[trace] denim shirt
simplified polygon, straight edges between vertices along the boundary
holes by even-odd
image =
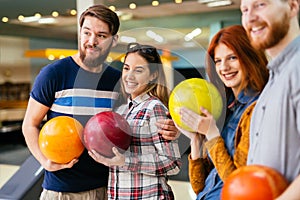
[[[255,101],[256,101],[258,97],[258,93],[250,92],[246,93],[243,91],[238,94],[238,99],[235,101],[234,97],[229,98],[228,103],[228,108],[227,112],[229,112],[225,121],[224,126],[222,130],[221,135],[224,140],[225,145],[230,156],[233,157],[235,150],[234,141],[235,143],[235,135],[238,124],[241,117],[245,109]],[[216,200],[220,199],[220,194],[223,186],[223,182],[219,176],[216,168],[213,168],[206,179],[204,188],[197,196],[197,200]]]

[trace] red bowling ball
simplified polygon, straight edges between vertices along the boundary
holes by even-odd
[[[112,147],[117,147],[120,153],[124,153],[128,148],[130,144],[131,140],[131,130],[129,125],[125,118],[119,114],[112,111],[106,111],[97,114],[90,118],[84,128],[83,135],[83,142],[85,146],[88,150],[95,150],[102,155],[110,158],[114,156],[114,154],[112,151]]]

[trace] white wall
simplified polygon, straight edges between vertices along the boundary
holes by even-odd
[[[29,58],[25,58],[24,54],[25,50],[29,50],[29,39],[25,38],[17,37],[4,36],[0,36],[0,83],[2,83],[6,81],[10,81],[15,83],[18,82],[30,82],[31,78],[30,71],[30,60]]]

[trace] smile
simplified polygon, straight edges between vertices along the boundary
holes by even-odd
[[[265,26],[260,26],[256,27],[252,27],[251,29],[251,33],[254,35],[257,35],[261,33],[263,31],[264,27]]]
[[[126,87],[132,88],[137,86],[138,84],[134,82],[124,82],[126,83]]]
[[[223,77],[227,80],[233,79],[236,75],[238,72],[233,72],[231,73],[223,74]]]

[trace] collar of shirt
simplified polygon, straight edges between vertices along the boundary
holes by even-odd
[[[129,98],[127,99],[128,107],[129,108],[133,107],[131,106],[135,107],[139,104],[148,99],[149,97],[150,99],[150,95],[146,93],[142,94],[138,96],[134,99],[132,100]]]
[[[250,101],[257,96],[258,96],[259,93],[252,90],[253,89],[248,89],[246,94],[245,90],[242,90],[239,94],[237,99],[235,99],[233,95],[229,98],[228,105],[228,109],[234,109],[235,105],[238,104],[246,104]]]
[[[288,55],[293,55],[295,51],[299,48],[300,44],[300,36],[298,36],[290,43],[285,48],[282,52],[278,54],[278,56],[274,58],[274,59],[269,62],[267,66],[269,70],[272,70],[270,71],[276,74],[281,72],[279,71],[282,71],[285,66],[285,65],[280,64],[286,59],[288,59],[291,57]]]

